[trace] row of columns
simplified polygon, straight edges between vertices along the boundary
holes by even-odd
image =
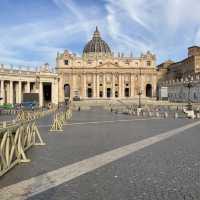
[[[25,89],[26,90],[22,91],[22,81],[10,81],[1,80],[0,83],[1,84],[0,89],[0,97],[1,97],[4,99],[0,100],[0,103],[1,105],[7,102],[8,103],[13,104],[14,102],[14,82],[16,83],[15,89],[16,103],[22,103],[22,96],[23,92],[27,93],[31,93],[32,91],[31,92],[30,82],[26,82]],[[58,85],[56,81],[52,82],[48,82],[51,84],[51,100],[53,104],[58,104]],[[44,104],[44,100],[43,87],[44,82],[40,82],[39,84],[39,88],[37,90],[36,85],[36,83],[33,84],[35,84],[33,90],[34,93],[39,93],[39,105],[41,108]],[[7,99],[4,98],[6,97]],[[6,81],[6,85],[5,83]]]
[[[21,103],[22,101],[22,81],[13,81],[1,80],[0,83],[1,84],[0,91],[0,97],[4,98],[2,99],[0,102],[1,104],[5,103],[5,102],[7,99],[7,103],[13,104],[14,102],[14,82],[17,83],[15,90],[16,90],[16,103]],[[26,82],[25,92],[28,93],[30,93],[30,82]],[[7,98],[6,100],[5,97],[6,97],[5,92],[7,94]],[[9,85],[5,85],[5,83],[7,84]]]
[[[25,91],[22,91],[22,82],[24,82],[24,81],[15,81],[1,80],[0,83],[0,97],[4,98],[0,101],[0,103],[1,105],[5,103],[6,102],[12,104],[14,103],[14,90],[15,92],[15,102],[18,103],[22,103],[22,96],[23,92],[24,92],[27,93],[31,93],[31,91],[30,82],[25,82],[26,83],[24,90]],[[33,88],[34,92],[38,92],[35,87]],[[14,83],[16,84],[14,89]]]
[[[125,90],[124,92],[125,86],[125,77],[121,74],[119,74],[119,78],[117,82],[116,84],[115,75],[113,73],[112,77],[112,81],[110,89],[111,88],[112,90],[112,96],[115,97],[116,86],[114,85],[117,84],[118,84],[118,96],[120,97],[124,97],[125,95]],[[98,98],[99,97],[100,87],[100,79],[99,81],[100,75],[96,74],[94,74],[92,78],[92,85],[91,87],[93,91],[93,96],[94,98]],[[126,87],[129,88],[130,92],[130,96],[133,97],[137,94],[134,93],[134,84],[135,78],[134,80],[134,75],[131,75],[131,79],[129,83],[129,86]],[[87,97],[87,87],[88,89],[87,82],[87,76],[85,73],[83,76],[83,92],[82,94],[84,98]],[[102,85],[103,89],[103,97],[106,98],[107,83],[106,82],[106,76],[104,73],[103,77],[103,81]]]

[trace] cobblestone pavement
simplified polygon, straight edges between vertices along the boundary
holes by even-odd
[[[39,199],[96,200],[104,199],[109,200],[155,199],[164,200],[200,199],[200,153],[199,142],[200,144],[199,125],[171,138],[143,149],[114,162],[59,186],[30,198],[34,200]],[[19,165],[12,170],[0,179],[0,188],[16,183],[21,181],[71,164],[114,149],[129,144],[134,143],[143,139],[183,126],[192,122],[192,120],[180,119],[181,120],[165,119],[149,119],[138,121],[117,121],[120,120],[132,120],[133,116],[118,114],[118,115],[100,110],[97,109],[90,111],[75,112],[72,120],[67,123],[72,123],[94,121],[113,121],[112,123],[86,124],[70,126],[65,126],[65,131],[62,133],[49,133],[47,127],[50,123],[52,117],[47,117],[39,122],[40,130],[41,134],[47,144],[45,147],[35,147],[29,150],[29,156],[33,161],[28,164]]]

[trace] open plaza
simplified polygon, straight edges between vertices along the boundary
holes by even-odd
[[[0,0],[0,7],[0,169],[0,200],[200,200],[200,17],[199,13],[200,5],[200,0],[169,0],[165,2],[160,0],[150,2],[145,0],[54,0],[28,1]]]
[[[200,199],[200,168],[199,133],[200,121],[196,119],[189,119],[183,111],[184,104],[157,104],[150,101],[145,104],[143,99],[141,112],[137,113],[138,105],[126,101],[74,102],[67,106],[63,105],[58,108],[46,109],[34,111],[6,112],[1,114],[1,143],[0,184],[0,193],[1,199],[9,200],[14,199],[18,200],[27,199],[60,199],[100,200],[105,199],[113,200],[118,199],[167,200]]]

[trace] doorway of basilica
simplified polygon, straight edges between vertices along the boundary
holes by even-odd
[[[88,88],[87,90],[87,94],[88,98],[92,98],[93,94],[92,93],[92,88]]]
[[[64,95],[65,101],[69,100],[70,98],[70,85],[69,84],[65,84],[64,87]]]
[[[111,96],[111,88],[107,88],[107,98],[110,98]]]
[[[125,88],[125,97],[129,97],[130,95],[129,88]]]
[[[151,84],[147,84],[146,87],[146,97],[152,97],[152,85]]]

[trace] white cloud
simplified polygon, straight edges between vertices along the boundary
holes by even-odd
[[[136,52],[143,51],[147,49],[151,50],[158,54],[163,60],[163,55],[172,55],[174,56],[182,54],[181,52],[186,51],[187,46],[191,46],[194,41],[200,41],[199,31],[200,23],[200,0],[156,0],[152,1],[146,0],[107,0],[106,3],[107,12],[108,12],[107,18],[110,35],[113,35],[113,39],[117,42],[123,43],[124,47],[123,49],[128,49],[132,47]],[[118,47],[122,49],[122,44]]]
[[[126,53],[133,51],[135,55],[145,51],[150,50],[157,54],[157,58],[166,59],[176,57],[176,55],[182,56],[188,46],[195,44],[200,44],[200,0],[155,0],[151,1],[147,0],[107,0],[101,3],[101,8],[94,3],[83,7],[75,1],[71,0],[52,0],[57,8],[60,9],[60,14],[53,21],[47,18],[29,22],[24,24],[16,24],[5,29],[1,28],[0,33],[1,37],[0,42],[0,62],[22,64],[39,65],[45,62],[49,62],[55,64],[56,51],[63,51],[63,48],[72,48],[76,45],[82,46],[81,42],[89,40],[96,25],[100,26],[100,30],[104,38],[111,46],[114,52],[122,51]],[[75,53],[81,53],[78,49]]]

